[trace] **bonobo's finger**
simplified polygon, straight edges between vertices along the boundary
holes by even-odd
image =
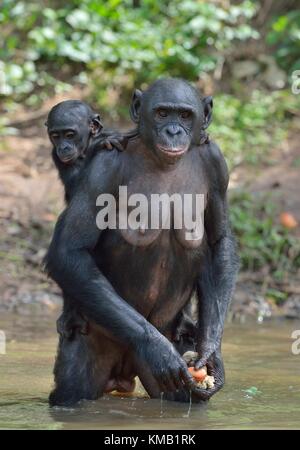
[[[119,141],[120,140],[111,139],[110,142],[113,146],[114,147],[119,151],[122,151],[120,152],[124,151],[124,149],[122,145]]]
[[[163,392],[173,392],[177,389],[173,386],[174,385],[170,383],[170,380],[166,380],[166,381],[167,382],[163,383],[165,387],[165,391],[164,389]]]
[[[197,370],[207,365],[207,361],[208,357],[206,358],[202,358],[196,361],[194,366],[196,370]]]
[[[206,401],[209,400],[210,397],[216,393],[216,391],[215,387],[210,389],[206,389],[199,387],[195,387],[197,388],[192,389],[193,394],[195,395],[202,400]]]
[[[113,148],[113,147],[110,142],[109,140],[105,140],[103,144],[104,144],[104,145],[108,150],[112,150]]]
[[[167,384],[163,382],[161,378],[157,380],[159,387],[161,393],[166,392],[168,392],[168,388]]]
[[[176,390],[181,390],[183,388],[184,384],[180,376],[180,374],[176,373],[177,374],[173,374],[172,379],[174,384],[176,388]]]
[[[214,352],[214,348],[213,350],[209,350],[202,353],[201,354],[201,358],[196,361],[194,366],[196,370],[197,370],[207,365],[208,360],[212,355]]]
[[[187,365],[186,367],[185,365],[181,367],[180,372],[181,379],[183,380],[185,386],[189,389],[193,390],[196,386],[196,385],[195,381],[193,377],[187,369]]]
[[[215,352],[206,363],[207,369],[209,375],[214,377],[215,381],[214,387],[208,389],[204,389],[198,386],[193,392],[200,398],[203,400],[207,400],[211,397],[223,387],[225,380],[225,376],[223,363],[221,354]]]
[[[65,321],[61,318],[59,318],[56,322],[56,326],[57,332],[61,337],[69,339],[70,338],[72,334],[72,330],[67,328]]]
[[[214,387],[207,389],[202,388],[198,386],[192,390],[194,394],[198,397],[203,400],[208,400],[223,387],[224,383],[225,382],[216,382]]]
[[[173,382],[172,376],[170,371],[163,371],[160,378],[161,382],[161,385],[165,388],[164,392],[172,392],[176,391],[177,388]]]
[[[171,371],[168,375],[167,381],[168,385],[168,391],[170,392],[174,392],[178,389],[176,383],[174,382],[175,376],[174,377]],[[178,379],[178,376],[177,377]]]
[[[80,334],[84,335],[88,335],[89,333],[89,329],[88,322],[86,322],[82,325],[79,325],[78,328]]]
[[[56,329],[58,334],[61,334],[63,330],[63,328],[61,322],[60,323],[59,318],[56,322]]]
[[[222,386],[220,387],[222,387],[225,381],[225,374],[223,362],[222,357],[220,354],[214,354],[210,361],[207,362],[207,366],[208,372],[210,375],[214,376],[216,385],[217,384]]]
[[[58,334],[63,338],[69,340],[71,340],[72,337],[74,332],[72,328],[68,328],[65,326],[63,326],[58,329],[57,327],[57,330]]]

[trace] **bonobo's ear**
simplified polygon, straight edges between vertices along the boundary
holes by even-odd
[[[204,122],[203,129],[206,129],[210,124],[212,120],[213,99],[212,97],[213,96],[206,96],[208,97],[204,97],[202,101],[204,110],[205,121]]]
[[[141,103],[142,95],[143,95],[142,91],[141,91],[137,89],[136,88],[133,94],[131,103],[130,108],[130,115],[133,122],[137,123],[139,122],[140,114]]]
[[[103,127],[102,123],[101,122],[100,115],[98,114],[96,114],[91,118],[90,125],[91,134],[94,136],[98,135],[101,131]]]

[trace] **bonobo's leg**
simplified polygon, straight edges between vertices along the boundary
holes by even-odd
[[[196,313],[197,312],[193,311],[193,306],[197,307],[198,306],[193,304],[193,300],[192,298],[178,315],[176,320],[175,329],[172,335],[172,340],[177,350],[181,355],[187,351],[196,350],[197,326],[197,320]]]
[[[117,364],[121,357],[119,347],[113,342],[104,336],[98,328],[91,323],[89,334],[87,336],[76,334],[75,338],[71,340],[60,336],[57,356],[54,369],[55,387],[49,398],[49,402],[51,406],[70,406],[83,399],[92,400],[99,398],[105,392],[111,376],[112,368]]]
[[[77,333],[85,335],[89,334],[88,333],[88,320],[75,308],[74,304],[69,297],[64,294],[63,297],[63,311],[56,323],[57,327],[57,331],[61,337],[68,339],[73,339]]]
[[[89,348],[88,341],[84,336],[78,335],[72,341],[64,337],[60,336],[59,340],[58,349],[54,370],[55,387],[49,397],[50,406],[71,406],[82,399],[97,399],[99,391],[96,380],[92,375],[94,372],[93,368],[95,360],[92,350]]]

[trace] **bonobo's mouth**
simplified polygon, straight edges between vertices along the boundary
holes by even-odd
[[[66,156],[58,155],[58,156],[61,161],[62,162],[66,164],[70,164],[76,160],[77,158],[78,157],[73,155],[75,154],[73,154],[69,156],[65,155]]]
[[[186,146],[174,147],[170,147],[164,146],[160,144],[157,144],[157,146],[158,150],[167,155],[171,157],[177,157],[182,155],[187,151],[188,147]]]

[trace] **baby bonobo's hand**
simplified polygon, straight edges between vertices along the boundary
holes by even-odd
[[[57,328],[57,332],[64,338],[71,340],[76,336],[76,332],[83,335],[88,335],[88,321],[78,312],[73,310],[71,313],[71,311],[63,312],[56,322]]]
[[[111,150],[115,148],[119,151],[123,151],[125,150],[130,139],[137,138],[138,134],[137,128],[123,133],[105,130],[97,139],[97,146],[103,149]]]
[[[119,151],[124,151],[124,148],[122,144],[122,140],[123,140],[122,136],[119,135],[121,134],[114,134],[116,135],[111,135],[104,138],[100,145],[108,150],[113,150],[111,149],[115,148]]]

